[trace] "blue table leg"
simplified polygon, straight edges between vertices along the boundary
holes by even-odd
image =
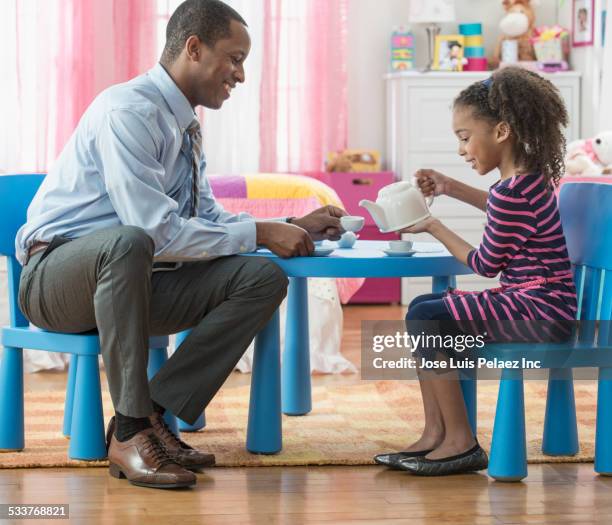
[[[287,415],[299,416],[309,413],[312,407],[311,396],[311,383],[309,345],[308,295],[308,287],[307,278],[295,278],[290,278],[287,306],[287,318],[285,342],[282,364],[282,410]]]
[[[181,432],[195,432],[205,427],[206,426],[205,413],[204,411],[198,418],[193,425],[186,422],[179,418],[177,418],[178,423],[178,427]],[[192,330],[187,330],[176,334],[176,344],[177,348],[188,336]]]
[[[271,454],[279,452],[282,447],[281,392],[280,369],[280,329],[279,314],[277,310],[270,320],[255,339],[254,358],[252,376],[247,434],[247,450],[252,453]]]
[[[456,276],[433,276],[432,279],[432,293],[441,293],[446,291],[449,286],[456,287]]]

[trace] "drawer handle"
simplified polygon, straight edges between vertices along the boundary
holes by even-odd
[[[352,182],[354,185],[367,186],[368,186],[372,185],[373,181],[372,179],[366,178],[356,178],[358,179],[353,179]]]

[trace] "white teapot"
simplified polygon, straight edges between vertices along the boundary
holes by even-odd
[[[381,232],[385,233],[399,230],[415,224],[431,215],[429,208],[433,201],[433,196],[426,200],[416,183],[416,179],[414,184],[408,181],[396,182],[384,187],[379,190],[377,201],[361,200],[358,205],[366,208],[373,218]]]

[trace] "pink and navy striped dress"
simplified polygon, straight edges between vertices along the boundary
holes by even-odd
[[[543,176],[534,174],[517,176],[500,181],[491,187],[487,201],[487,221],[482,241],[479,248],[471,251],[468,256],[468,264],[475,273],[490,278],[500,275],[501,291],[489,290],[464,294],[447,293],[443,300],[455,321],[516,320],[524,321],[541,320],[563,321],[576,319],[576,292],[555,194],[545,183]],[[555,281],[528,288],[516,288],[517,284],[553,277]]]

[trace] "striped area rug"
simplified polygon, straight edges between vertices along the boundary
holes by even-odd
[[[398,450],[418,437],[423,421],[420,392],[417,383],[363,381],[357,384],[338,386],[318,386],[313,389],[313,412],[305,417],[283,417],[283,450],[279,454],[267,456],[249,454],[245,449],[249,387],[223,388],[206,412],[207,426],[205,430],[181,436],[191,445],[216,454],[218,466],[327,465],[370,465],[374,455],[383,451]],[[0,467],[8,468],[80,466],[104,466],[106,462],[87,462],[67,460],[68,441],[61,435],[64,393],[60,391],[26,393],[26,449],[17,453],[0,453]],[[542,455],[540,451],[546,393],[546,385],[527,380],[525,387],[528,452],[530,462],[587,462],[593,460],[596,395],[596,385],[578,380],[575,387],[581,449],[576,457],[551,458]],[[479,439],[485,448],[489,447],[498,385],[493,382],[479,382]],[[106,419],[112,414],[109,395],[105,390],[103,399]]]

